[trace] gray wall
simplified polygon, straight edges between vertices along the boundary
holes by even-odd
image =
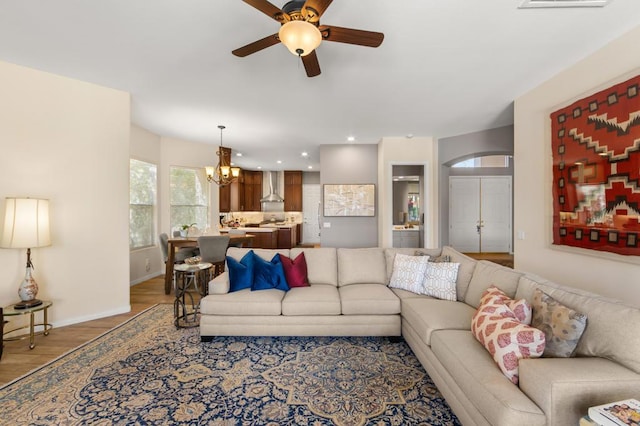
[[[449,241],[448,223],[449,215],[449,175],[482,175],[486,176],[497,175],[508,175],[513,176],[513,166],[507,169],[493,168],[483,168],[452,171],[451,165],[463,160],[479,156],[494,155],[513,155],[514,139],[514,129],[512,125],[453,137],[439,139],[438,143],[439,161],[439,205],[440,221],[439,226],[440,246],[447,245]]]
[[[320,177],[321,184],[376,184],[376,199],[378,195],[377,166],[377,145],[367,145],[353,144],[351,145],[321,145],[320,150],[320,162],[322,166]],[[321,217],[322,223],[330,223],[330,228],[321,227],[321,247],[378,247],[378,219],[379,203],[376,201],[376,217]]]
[[[311,172],[303,171],[302,176],[302,183],[305,184],[320,184],[320,172]]]

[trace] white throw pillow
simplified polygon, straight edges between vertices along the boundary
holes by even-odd
[[[422,285],[422,290],[420,293],[440,299],[455,301],[457,300],[456,287],[457,274],[460,263],[450,262],[435,263],[429,262]]]
[[[421,293],[424,278],[428,265],[429,256],[413,256],[397,253],[394,259],[393,270],[390,282],[389,287],[401,289],[416,293]]]

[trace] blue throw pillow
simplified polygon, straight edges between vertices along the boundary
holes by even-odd
[[[254,271],[253,284],[251,287],[252,291],[256,290],[277,289],[285,291],[290,290],[286,280],[282,263],[279,254],[275,255],[270,262],[265,260],[254,254]]]
[[[240,290],[252,287],[254,276],[254,259],[258,256],[255,256],[253,250],[248,251],[239,262],[228,255],[226,258],[228,271],[229,271],[230,292],[234,292]]]

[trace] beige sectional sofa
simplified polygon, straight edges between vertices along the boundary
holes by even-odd
[[[460,264],[456,285],[458,301],[448,301],[388,287],[396,253],[414,254],[415,249],[385,249],[297,248],[289,250],[253,250],[259,256],[269,261],[278,252],[293,259],[304,251],[308,270],[309,287],[293,288],[286,292],[279,290],[241,291],[229,293],[228,273],[219,276],[209,283],[209,295],[202,299],[200,332],[203,341],[222,335],[304,335],[403,336],[464,425],[575,425],[591,406],[630,397],[640,398],[640,310],[617,301],[563,286],[486,261],[476,261],[448,247],[422,250],[433,257],[442,255]],[[563,304],[588,316],[588,324],[573,358],[542,358],[521,360],[519,366],[519,384],[515,385],[504,376],[487,350],[476,340],[471,331],[471,321],[484,291],[493,284],[512,298],[532,300],[534,289],[539,288]],[[239,261],[249,249],[229,248],[228,255]]]

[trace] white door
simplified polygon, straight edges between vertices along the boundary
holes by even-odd
[[[475,177],[450,177],[449,198],[449,245],[461,252],[475,253],[480,252],[480,233],[478,228],[479,224],[480,200],[480,180]]]
[[[486,252],[511,252],[512,229],[511,231],[512,204],[511,176],[496,176],[494,177],[450,177],[449,206],[449,244],[461,252],[473,253]]]
[[[319,220],[320,198],[320,184],[303,184],[303,222],[302,243],[307,244],[320,244],[320,224]]]
[[[480,213],[481,227],[481,252],[510,252],[512,233],[511,227],[512,205],[511,176],[498,176],[494,177],[481,177],[481,209]]]

